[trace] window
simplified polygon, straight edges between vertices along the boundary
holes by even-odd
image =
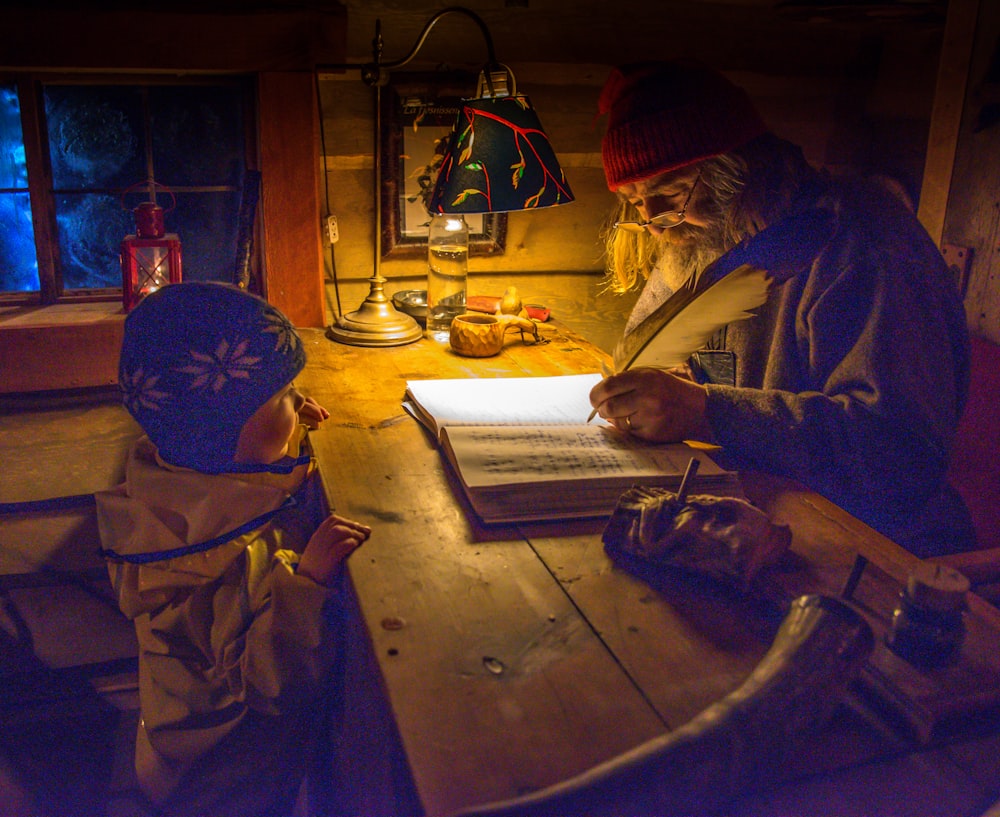
[[[38,289],[38,275],[33,238],[24,145],[17,92],[12,83],[0,85],[0,289],[21,291]]]
[[[121,239],[136,231],[132,209],[153,197],[164,208],[166,231],[181,237],[184,280],[234,280],[238,246],[248,237],[240,235],[242,187],[255,160],[249,81],[233,78],[205,78],[184,83],[151,79],[127,82],[105,77],[87,79],[19,76],[0,83],[0,298],[5,302],[47,303],[85,299],[113,300],[120,297],[121,273],[119,258]]]

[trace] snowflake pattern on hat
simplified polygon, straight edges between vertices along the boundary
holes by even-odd
[[[166,392],[157,390],[156,385],[160,378],[159,375],[146,376],[144,369],[140,367],[132,374],[124,374],[121,379],[121,388],[124,394],[124,401],[127,409],[133,414],[140,409],[159,410],[161,402],[171,396]]]
[[[190,348],[189,353],[196,363],[178,368],[179,372],[195,375],[188,388],[197,389],[210,385],[214,392],[219,393],[230,378],[249,379],[251,369],[260,363],[261,358],[247,355],[246,351],[249,345],[248,340],[241,340],[232,346],[226,339],[222,339],[213,354],[206,354]]]
[[[294,351],[301,342],[299,336],[285,316],[275,310],[274,312],[263,315],[266,325],[263,331],[267,333],[273,333],[276,337],[274,350],[279,352]]]
[[[125,406],[158,448],[162,458],[171,463],[212,473],[231,470],[241,429],[252,414],[300,371],[306,360],[300,337],[286,317],[265,300],[228,284],[196,282],[171,284],[146,297],[127,317],[118,377]]]

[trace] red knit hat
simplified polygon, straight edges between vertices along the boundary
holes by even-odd
[[[603,165],[609,188],[614,192],[622,185],[663,173],[727,152],[764,133],[767,128],[745,92],[711,69],[694,62],[642,62],[616,68],[611,73],[599,98],[599,112],[608,115],[607,129],[602,144]]]

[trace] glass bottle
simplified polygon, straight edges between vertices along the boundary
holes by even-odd
[[[966,606],[966,595],[970,586],[968,578],[953,568],[931,562],[924,562],[911,572],[894,611],[886,640],[891,649],[909,662],[922,667],[940,666],[954,660],[963,643],[965,634],[964,613]]]
[[[428,334],[447,343],[452,319],[465,311],[467,287],[469,235],[468,227],[462,214],[442,214],[432,216],[429,227],[428,240],[427,323]]]

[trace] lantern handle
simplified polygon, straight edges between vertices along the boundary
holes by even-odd
[[[127,210],[132,210],[125,203],[125,196],[138,189],[152,186],[151,197],[152,204],[156,204],[156,187],[160,187],[170,195],[172,204],[164,210],[164,213],[170,212],[176,208],[176,197],[172,190],[167,186],[152,179],[139,182],[133,184],[123,190],[121,196],[121,201],[122,209]]]

